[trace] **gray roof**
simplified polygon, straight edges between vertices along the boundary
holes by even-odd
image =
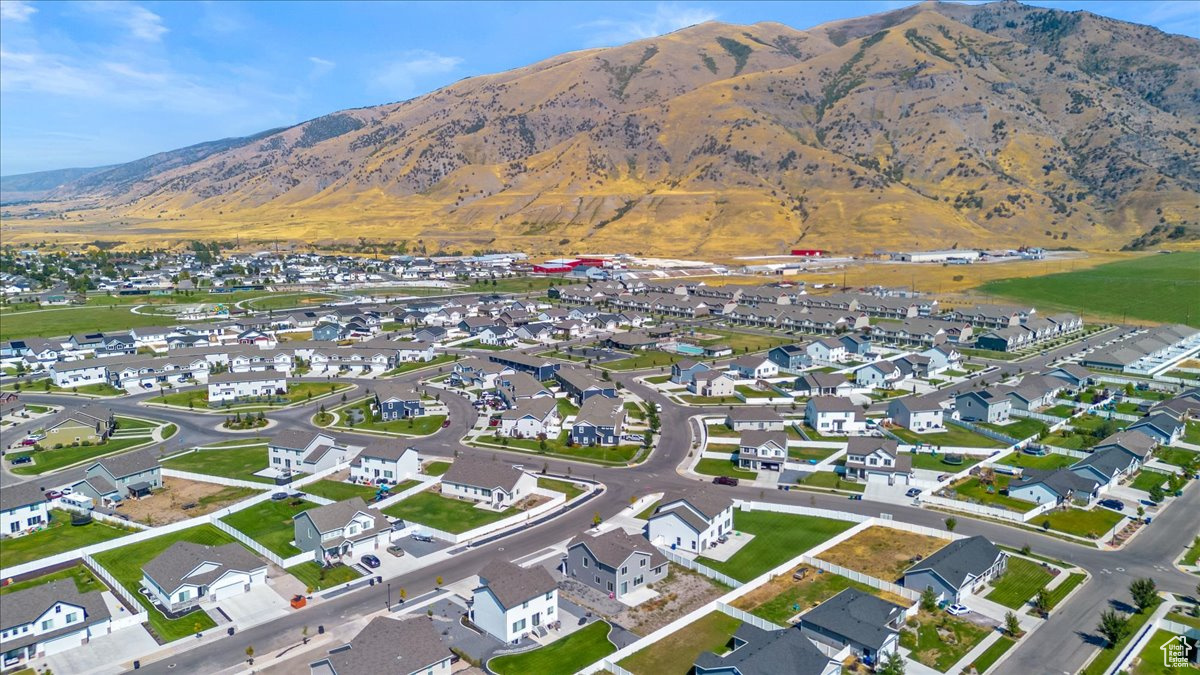
[[[343,528],[360,512],[368,515],[373,518],[377,526],[382,518],[378,513],[371,511],[361,497],[353,497],[349,499],[313,508],[296,515],[295,517],[307,516],[322,534]]]
[[[1010,489],[1023,487],[1035,483],[1040,483],[1044,485],[1060,497],[1065,497],[1072,492],[1078,492],[1091,493],[1099,483],[1095,480],[1083,477],[1066,468],[1062,468],[1054,470],[1025,469],[1022,480],[1010,483]]]
[[[576,423],[586,422],[599,427],[616,427],[620,425],[624,417],[623,404],[621,400],[598,395],[593,395],[585,400],[576,416]]]
[[[142,567],[143,573],[166,592],[171,593],[186,584],[201,586],[208,584],[230,571],[248,572],[264,568],[268,565],[240,544],[232,543],[214,547],[178,540]],[[199,573],[193,573],[204,563],[215,563],[215,568]]]
[[[1111,478],[1116,472],[1128,470],[1134,458],[1132,454],[1117,446],[1109,446],[1095,451],[1079,461],[1071,465],[1071,469],[1091,467]]]
[[[297,429],[286,429],[276,434],[268,443],[271,446],[288,449],[303,450],[307,448],[310,443],[318,437],[326,434],[319,432]]]
[[[393,381],[382,381],[375,384],[374,392],[379,401],[385,401],[392,398],[403,401],[419,400],[420,396],[414,390],[410,384]]]
[[[773,442],[781,448],[787,450],[787,436],[786,432],[778,431],[749,430],[741,432],[739,444],[742,447],[752,447],[756,448],[761,447],[769,442]]]
[[[977,577],[992,567],[1000,556],[1004,555],[1000,549],[982,535],[953,541],[908,569],[905,574],[926,570],[932,571],[953,587],[960,589],[970,576]]]
[[[16,649],[38,642],[46,641],[79,630],[82,626],[104,621],[111,617],[100,590],[79,593],[73,579],[63,579],[34,586],[27,589],[3,595],[4,610],[0,615],[0,628],[5,630],[27,624],[35,620],[59,601],[81,607],[85,610],[85,621],[39,635],[31,632],[18,638],[4,640],[4,651]]]
[[[649,567],[655,567],[667,562],[665,557],[643,537],[633,537],[619,527],[598,536],[577,536],[568,544],[568,549],[578,545],[585,546],[597,560],[611,568],[617,568],[636,552],[649,554]]]
[[[233,372],[225,372],[210,376],[208,382],[212,384],[258,381],[285,379],[286,375],[284,372],[271,370],[264,371],[252,371],[239,373]]]
[[[500,461],[493,461],[469,458],[460,458],[454,462],[442,477],[443,482],[486,488],[501,488],[510,493],[525,472],[507,463]]]
[[[802,381],[809,389],[834,388],[849,382],[843,373],[835,372],[809,372],[798,378],[796,383],[798,390]]]
[[[739,675],[777,675],[781,673],[822,673],[832,661],[815,644],[798,629],[790,628],[769,631],[760,629],[748,623],[742,623],[733,636],[735,643],[740,645],[733,651],[720,656],[710,652],[700,653],[694,664],[698,672],[710,670],[725,672],[734,668]]]
[[[407,675],[428,669],[432,666],[450,658],[451,652],[431,620],[423,615],[401,620],[385,617],[376,617],[348,643],[348,648],[331,653],[324,659],[313,664],[328,663],[335,675],[381,675],[386,674]]]
[[[725,495],[707,491],[693,491],[672,491],[665,494],[658,508],[659,513],[663,512],[664,508],[674,502],[686,501],[690,505],[711,520],[732,505],[732,499]]]
[[[35,481],[20,483],[14,483],[0,488],[0,509],[5,511],[22,507],[41,502],[45,500],[43,492]]]
[[[560,368],[556,374],[556,378],[569,384],[580,391],[584,391],[591,387],[604,388],[612,388],[614,385],[607,385],[586,370],[579,368]]]
[[[878,650],[897,631],[886,625],[906,608],[852,588],[848,588],[801,616],[801,625],[809,625]]]
[[[782,421],[782,417],[772,409],[767,408],[745,407],[735,407],[727,413],[728,419],[734,422],[754,422],[759,421],[778,422]]]
[[[557,409],[557,403],[555,398],[547,396],[537,398],[517,400],[517,407],[500,412],[500,418],[505,419],[520,419],[528,415],[539,420],[545,420],[549,415],[551,411]]]
[[[1138,430],[1129,430],[1116,433],[1102,440],[1094,447],[1093,451],[1109,446],[1120,447],[1134,454],[1140,458],[1145,458],[1154,448],[1157,444],[1156,440],[1150,436]]]
[[[540,564],[529,568],[523,568],[513,563],[498,559],[493,559],[479,573],[482,586],[488,588],[504,609],[510,608],[556,589],[557,583],[551,574]]]
[[[159,468],[159,460],[149,448],[103,458],[88,467],[100,465],[114,477],[118,479],[128,476]]]
[[[396,439],[384,439],[374,441],[365,447],[359,454],[359,458],[367,457],[395,461],[402,457],[406,452],[410,451],[417,452],[416,449],[409,445],[404,441]]]

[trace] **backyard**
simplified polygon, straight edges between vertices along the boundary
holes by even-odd
[[[271,479],[252,475],[268,467],[268,452],[266,443],[239,448],[215,449],[198,449],[194,452],[176,456],[162,462],[162,467],[176,470],[270,484],[274,484]]]
[[[1047,425],[1040,421],[1030,418],[1020,418],[1014,417],[1008,424],[1000,424],[978,423],[978,426],[984,427],[1016,439],[1021,440],[1038,435],[1047,429]]]
[[[804,578],[798,581],[793,579],[792,574],[785,573],[733,602],[733,606],[780,625],[788,625],[792,617],[821,603],[847,588],[854,588],[865,593],[878,595],[890,601],[906,605],[911,603],[903,599],[886,594],[842,576],[801,565],[797,570],[807,570]]]
[[[444,497],[436,492],[425,491],[414,495],[383,509],[383,513],[389,516],[454,534],[465,532],[516,514],[517,510],[513,507],[501,512],[475,508],[473,502]]]
[[[910,650],[917,661],[941,672],[946,672],[989,634],[988,630],[973,623],[942,613],[935,615],[921,611],[917,616],[909,619],[906,628],[901,631],[900,642],[901,646]]]
[[[972,503],[977,503],[1022,513],[1029,511],[1037,507],[1034,503],[1010,497],[1000,492],[1006,491],[1012,477],[997,473],[994,478],[994,485],[989,486],[982,483],[979,478],[973,477],[962,480],[946,489],[955,493],[951,498]]]
[[[284,558],[301,553],[300,549],[293,545],[294,533],[293,519],[296,514],[317,507],[316,503],[301,499],[264,501],[221,518],[222,521],[256,541],[268,550]]]
[[[734,514],[734,537],[749,534],[755,537],[726,561],[722,562],[702,557],[698,558],[698,562],[740,581],[749,581],[801,554],[853,526],[853,522],[809,516],[762,511],[746,511],[736,510]]]
[[[1006,457],[997,464],[1022,468],[1045,470],[1051,470],[1068,466],[1080,460],[1063,454],[1051,453],[1040,456],[1032,455],[1021,452],[1016,452]]]
[[[979,455],[969,455],[940,452],[936,454],[925,452],[911,454],[913,468],[918,469],[950,473],[956,473],[964,470],[982,461],[986,457]],[[951,460],[946,459],[952,456]]]
[[[894,584],[916,561],[927,557],[949,543],[948,539],[879,526],[872,526],[862,531],[819,554],[819,559]]]
[[[616,647],[606,638],[611,628],[606,622],[598,621],[542,647],[522,653],[497,657],[487,663],[488,670],[501,675],[525,675],[533,673],[540,675],[570,675],[616,651]]]
[[[712,612],[683,628],[621,660],[618,665],[636,675],[685,675],[690,672],[695,659],[702,653],[709,652],[723,653],[729,640],[740,625],[739,620],[720,612]]]
[[[75,526],[71,525],[71,513],[53,508],[50,512],[50,522],[47,528],[24,536],[4,539],[0,551],[0,568],[6,568],[124,536],[133,532],[105,523],[94,521],[85,525]]]
[[[0,596],[60,580],[71,579],[75,582],[76,589],[81,593],[107,590],[106,586],[81,562],[72,566],[22,581],[0,586]]]
[[[299,488],[304,492],[335,501],[342,501],[355,497],[360,497],[366,502],[370,503],[379,491],[379,487],[356,484],[328,478],[324,478]],[[417,485],[420,481],[410,480],[391,488],[389,492],[393,494],[397,494]]]
[[[1008,556],[1006,570],[994,584],[992,590],[986,595],[987,599],[1014,609],[1021,608],[1054,578],[1053,574],[1040,564],[1017,556]]]

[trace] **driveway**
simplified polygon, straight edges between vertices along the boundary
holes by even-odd
[[[256,585],[248,592],[217,600],[211,612],[215,612],[217,607],[224,611],[238,628],[256,625],[288,614],[292,611],[289,602],[267,585]]]
[[[95,675],[126,672],[133,659],[156,651],[160,648],[154,639],[141,624],[91,639],[87,645],[36,660],[40,663],[44,662],[50,671],[58,673],[70,673],[74,675]]]

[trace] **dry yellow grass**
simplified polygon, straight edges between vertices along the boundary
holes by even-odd
[[[895,582],[911,564],[917,556],[926,557],[946,545],[949,540],[944,538],[917,534],[881,526],[875,526],[867,529],[818,555],[819,559],[889,582]]]

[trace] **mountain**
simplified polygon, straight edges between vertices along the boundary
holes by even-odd
[[[984,5],[929,3],[800,31],[773,22],[744,26],[708,23],[618,47],[569,53],[523,68],[465,80],[410,101],[333,113],[293,127],[170,152],[82,176],[53,188],[42,203],[5,206],[2,225],[13,240],[45,238],[49,218],[59,240],[119,239],[141,243],[166,243],[192,237],[323,242],[363,238],[419,240],[428,251],[516,247],[538,254],[609,250],[716,257],[781,251],[796,245],[854,252],[961,245],[1021,245],[1103,248],[1193,238],[1200,224],[1200,41],[1083,12],[1066,12],[1003,2]]]

